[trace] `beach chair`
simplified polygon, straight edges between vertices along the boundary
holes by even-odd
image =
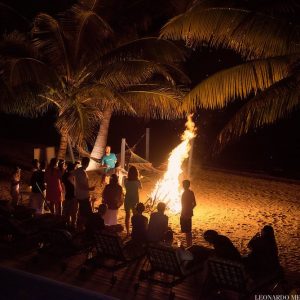
[[[120,269],[128,266],[133,263],[138,259],[142,257],[146,253],[135,253],[135,251],[130,251],[126,247],[122,242],[119,236],[109,233],[99,232],[94,235],[95,246],[96,250],[96,254],[93,258],[88,258],[80,272],[85,272],[87,266],[104,267],[112,271],[111,282],[112,285],[116,283],[117,279],[115,272]]]
[[[214,290],[220,293],[223,291],[231,291],[237,293],[239,299],[248,299],[252,295],[256,294],[260,291],[264,291],[264,293],[271,293],[284,279],[283,271],[280,268],[278,271],[271,274],[255,280],[250,279],[244,268],[244,265],[238,262],[230,261],[214,257],[208,259],[208,276],[213,282]],[[203,289],[207,287],[207,281]]]
[[[181,266],[176,253],[176,249],[168,246],[160,245],[149,245],[147,251],[148,270],[145,270],[145,266],[141,269],[139,276],[139,280],[147,280],[152,283],[161,285],[170,289],[169,299],[174,299],[175,295],[173,291],[173,287],[181,283],[185,279],[203,268],[203,261],[196,264],[192,263],[190,267],[184,268]],[[138,282],[135,286],[136,290],[139,286]],[[161,275],[167,275],[163,279]]]

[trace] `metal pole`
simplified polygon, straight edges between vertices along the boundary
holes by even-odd
[[[145,157],[146,156],[145,158],[148,162],[149,160],[149,155],[150,139],[150,128],[146,128],[146,148],[145,155],[146,153]]]
[[[191,177],[192,162],[193,156],[194,141],[194,137],[191,141],[191,147],[189,153],[188,167],[188,171],[187,174],[189,180]]]
[[[126,139],[124,138],[122,138],[121,145],[121,160],[120,162],[121,168],[125,168],[125,151]]]

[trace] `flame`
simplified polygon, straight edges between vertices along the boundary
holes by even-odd
[[[183,171],[182,166],[183,161],[188,158],[191,145],[191,141],[196,135],[196,128],[194,123],[192,120],[192,115],[189,115],[187,121],[185,125],[186,129],[181,137],[182,142],[174,149],[172,151],[169,157],[168,162],[168,166],[167,170],[162,179],[157,182],[154,189],[150,195],[150,197],[155,203],[162,202],[167,203],[168,209],[174,213],[178,213],[181,209],[181,196],[182,192],[181,185],[179,181],[179,177]]]

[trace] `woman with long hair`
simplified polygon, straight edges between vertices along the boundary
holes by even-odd
[[[124,183],[126,191],[124,205],[126,215],[125,216],[125,225],[128,236],[130,234],[129,229],[131,211],[132,211],[134,215],[136,213],[135,208],[137,203],[139,203],[139,191],[142,187],[141,182],[139,178],[138,170],[133,166],[132,165],[129,169],[127,178],[124,181]]]
[[[105,225],[111,226],[113,225],[117,225],[118,213],[118,209],[122,206],[123,202],[123,190],[121,186],[118,182],[118,178],[116,174],[112,174],[110,178],[110,181],[108,185],[106,185],[103,191],[102,197],[103,199],[102,203],[107,205],[107,210],[104,216],[104,219]]]
[[[280,265],[278,255],[278,250],[276,241],[273,226],[267,225],[262,228],[261,232],[256,234],[250,241],[248,244],[248,248],[250,249],[250,252],[244,261],[247,268],[250,274],[254,277],[261,274],[273,272],[279,269]]]
[[[52,158],[49,165],[46,170],[45,173],[45,181],[47,185],[46,188],[46,201],[49,203],[51,212],[57,215],[61,215],[62,192],[62,176],[60,171],[57,166],[58,162],[56,158]]]

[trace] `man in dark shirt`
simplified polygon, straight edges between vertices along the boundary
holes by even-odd
[[[164,213],[164,212],[166,208],[166,204],[162,202],[159,202],[157,206],[157,212],[152,213],[150,217],[149,225],[148,230],[148,241],[151,242],[159,242],[164,240],[165,235],[168,230],[168,218]]]
[[[235,261],[241,261],[241,256],[239,252],[228,237],[221,235],[220,235],[214,230],[208,230],[204,232],[204,239],[208,242],[213,245],[215,253],[215,256],[225,259]]]
[[[145,207],[143,203],[137,203],[136,208],[137,214],[135,215],[131,218],[132,226],[132,231],[131,235],[134,242],[141,242],[143,243],[147,241],[148,220],[148,218],[142,215],[145,209]]]
[[[36,158],[33,162],[33,171],[30,182],[31,188],[30,207],[36,210],[36,214],[42,214],[43,212],[43,207],[44,199],[45,195],[44,195],[46,187],[45,188],[45,183],[44,176],[45,172],[44,172],[40,169],[40,165],[38,160]]]

